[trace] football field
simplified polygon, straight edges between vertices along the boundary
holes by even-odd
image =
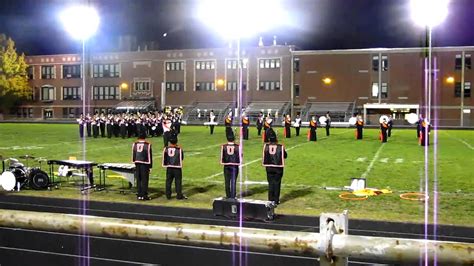
[[[282,182],[281,203],[276,210],[277,214],[318,215],[322,212],[338,212],[347,209],[351,218],[396,221],[424,222],[425,203],[421,201],[402,200],[400,194],[408,192],[419,192],[425,188],[425,148],[418,146],[415,129],[394,129],[388,143],[382,144],[378,139],[379,129],[364,129],[364,140],[355,141],[354,128],[332,128],[330,137],[326,137],[324,128],[318,129],[318,142],[307,142],[306,129],[302,129],[302,134],[297,138],[293,129],[291,139],[282,138],[283,128],[277,128],[280,143],[284,144],[288,153]],[[220,145],[226,142],[223,126],[217,127],[214,135],[209,135],[209,129],[203,126],[183,126],[178,142],[183,148],[185,155],[183,174],[183,189],[189,199],[185,201],[167,200],[164,195],[165,170],[161,167],[162,137],[148,138],[153,145],[154,165],[150,179],[150,190],[153,200],[139,203],[133,193],[121,194],[122,179],[114,175],[107,179],[108,190],[81,195],[76,181],[64,179],[59,189],[39,191],[26,189],[19,192],[1,192],[22,195],[84,199],[154,205],[211,208],[213,199],[224,194],[222,167],[219,163]],[[437,146],[431,145],[428,151],[429,202],[430,222],[433,222],[433,210],[437,209],[438,223],[470,226],[474,225],[474,206],[472,199],[474,195],[474,176],[472,169],[474,162],[474,131],[462,130],[441,130],[431,132],[431,144],[437,139]],[[77,125],[67,124],[0,124],[0,154],[5,158],[17,158],[26,154],[49,159],[64,160],[72,156],[98,163],[131,163],[131,145],[135,139],[108,138],[86,138],[85,143],[79,138]],[[240,177],[242,181],[238,186],[238,194],[246,198],[266,200],[267,196],[266,173],[261,164],[262,142],[253,126],[250,130],[250,139],[243,144],[244,163]],[[350,185],[350,177],[365,177],[369,188],[390,189],[393,193],[374,196],[364,200],[344,200],[339,198],[339,188]],[[34,160],[29,160],[29,166],[39,166]],[[436,196],[438,204],[436,209],[433,203]],[[432,193],[436,186],[438,194]],[[98,169],[94,174],[98,180]],[[43,163],[43,171],[48,167]]]

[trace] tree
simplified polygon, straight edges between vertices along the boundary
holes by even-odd
[[[28,66],[25,61],[25,54],[18,55],[16,50],[14,41],[10,38],[7,38],[4,34],[0,34],[0,111],[10,108],[16,101],[16,100],[28,98],[32,93],[28,83],[28,77],[27,70]]]

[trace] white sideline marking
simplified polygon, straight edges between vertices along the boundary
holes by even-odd
[[[355,160],[358,162],[363,162],[368,158],[364,157],[360,157]]]
[[[464,144],[469,148],[472,150],[474,150],[474,147],[465,141],[461,139],[457,139]]]
[[[397,158],[395,161],[395,163],[403,163],[404,161],[404,159],[402,158]]]
[[[266,181],[254,181],[246,180],[242,183],[247,185],[258,184],[268,184],[268,182]]]
[[[380,162],[383,163],[388,163],[389,158],[384,158],[380,159]]]
[[[43,147],[37,146],[23,146],[25,147],[17,146],[11,146],[9,147],[0,147],[0,150],[28,150],[39,149],[43,149]]]
[[[466,146],[472,150],[474,150],[474,147],[462,139],[455,137],[446,132],[446,136],[447,135],[451,138],[455,139],[466,145]]]
[[[382,144],[377,151],[370,163],[366,170],[361,176],[361,178],[366,178],[367,175],[371,170],[376,160],[377,160],[382,149],[382,148],[386,145]]]

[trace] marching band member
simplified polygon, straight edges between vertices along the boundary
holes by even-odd
[[[163,135],[163,124],[162,126],[163,118],[163,114],[160,110],[158,113],[157,120],[157,136],[159,137]]]
[[[148,191],[149,175],[151,171],[153,165],[152,158],[152,145],[145,140],[146,136],[146,133],[142,131],[139,136],[139,140],[135,141],[132,147],[132,160],[135,165],[135,175],[137,179],[137,185],[138,189],[137,198],[139,200],[148,200],[152,199],[148,195]]]
[[[225,121],[226,135],[230,133],[228,132],[232,132],[232,128],[230,127],[232,127],[233,115],[231,110],[225,118]]]
[[[187,198],[182,192],[182,163],[184,159],[184,154],[182,148],[177,145],[178,140],[175,132],[174,131],[171,133],[169,133],[169,139],[170,145],[165,147],[163,151],[163,155],[162,166],[166,168],[166,182],[165,193],[167,199],[171,199],[172,192],[171,187],[173,180],[175,180],[176,197],[178,200],[187,199]]]
[[[387,142],[387,131],[389,127],[386,118],[383,118],[382,121],[382,123],[380,123],[381,132],[380,135],[380,139],[382,143]]]
[[[263,152],[262,165],[266,167],[267,179],[269,187],[268,194],[268,200],[273,202],[278,205],[280,202],[280,196],[281,182],[283,174],[284,166],[284,162],[287,157],[287,153],[284,146],[277,143],[277,138],[276,134],[273,129],[269,128],[266,133],[268,137],[270,143],[266,143],[263,147]]]
[[[285,128],[284,132],[284,136],[287,138],[291,138],[291,118],[290,114],[286,114],[288,115],[284,116],[285,119],[284,124],[284,128]]]
[[[250,124],[249,118],[246,113],[245,111],[243,112],[242,113],[242,135],[244,140],[248,140],[249,134],[249,130],[248,128]]]
[[[113,119],[114,119],[112,114],[109,114],[106,119],[105,125],[106,123],[107,138],[111,138],[112,137],[113,129],[112,131],[113,125]]]
[[[325,116],[326,118],[326,126],[325,124],[326,132],[326,136],[329,136],[330,135],[331,119],[329,111],[328,111]]]
[[[209,123],[210,130],[210,134],[213,135],[216,119],[216,117],[213,110],[211,110],[209,114],[209,119],[210,125]]]
[[[356,139],[362,139],[363,137],[363,131],[364,123],[363,119],[361,115],[357,115],[356,128],[357,128],[356,133]]]
[[[273,121],[271,114],[269,113],[266,118],[264,122],[263,129],[264,129],[263,136],[263,142],[266,143],[268,142],[267,130],[271,129]]]
[[[87,136],[90,137],[92,136],[92,132],[91,117],[89,113],[87,113],[85,120],[86,124]]]
[[[120,135],[124,140],[126,137],[126,131],[128,123],[126,115],[122,114],[120,119],[119,122],[120,131]]]
[[[316,134],[317,126],[317,121],[315,116],[312,116],[312,117],[309,124],[310,130],[308,132],[308,141],[317,141],[317,132]]]
[[[299,136],[301,125],[301,119],[299,114],[298,113],[295,119],[294,125],[296,132],[296,136]]]
[[[261,135],[261,131],[264,123],[263,121],[264,119],[263,114],[264,113],[260,112],[257,119],[256,124],[258,135],[259,136]]]
[[[99,124],[100,134],[102,138],[105,137],[105,121],[106,119],[105,114],[106,113],[102,112],[99,118]]]
[[[422,120],[420,124],[420,133],[419,142],[421,146],[429,146],[429,136],[431,128],[431,127],[428,120],[426,118]]]
[[[162,126],[163,128],[163,135],[164,147],[168,146],[169,141],[169,137],[172,125],[172,123],[168,115],[164,115],[163,118]]]
[[[92,118],[91,124],[92,126],[93,137],[96,138],[98,137],[99,133],[99,122],[100,124],[99,118],[97,112]]]
[[[391,137],[391,132],[393,125],[393,119],[392,115],[389,115],[389,118],[387,123],[388,125],[388,137]]]
[[[239,144],[234,143],[235,139],[234,133],[230,132],[230,133],[226,135],[228,143],[221,146],[221,156],[220,163],[224,166],[223,173],[224,171],[226,199],[227,198],[235,199],[236,195],[236,185],[237,177],[239,173],[240,156],[239,149]]]
[[[83,114],[81,114],[79,118],[78,117],[77,121],[79,125],[79,132],[80,138],[83,138],[84,136],[84,132],[85,120]]]
[[[421,125],[424,119],[423,120],[423,115],[421,114],[420,113],[418,121],[416,122],[417,128],[417,139],[420,139]]]

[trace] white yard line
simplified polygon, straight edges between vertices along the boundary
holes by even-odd
[[[208,180],[213,178],[217,176],[223,175],[223,172],[219,172],[203,178],[206,180]],[[285,150],[289,151],[296,148],[309,143],[311,142],[303,142],[305,143],[301,143],[288,148]],[[260,158],[253,160],[246,163],[242,165],[242,167],[255,163],[262,160],[263,159]],[[352,130],[348,130],[343,132],[332,134],[335,135],[344,134],[348,132],[352,132]],[[327,137],[323,137],[319,139],[325,139],[329,137]]]
[[[385,145],[383,143],[379,148],[371,161],[366,170],[361,176],[361,178],[366,178],[366,177],[373,167],[374,164],[377,160],[382,149]]]
[[[474,147],[462,139],[455,137],[446,132],[446,136],[447,135],[451,138],[457,140],[462,143],[466,145],[469,149],[474,150]]]

